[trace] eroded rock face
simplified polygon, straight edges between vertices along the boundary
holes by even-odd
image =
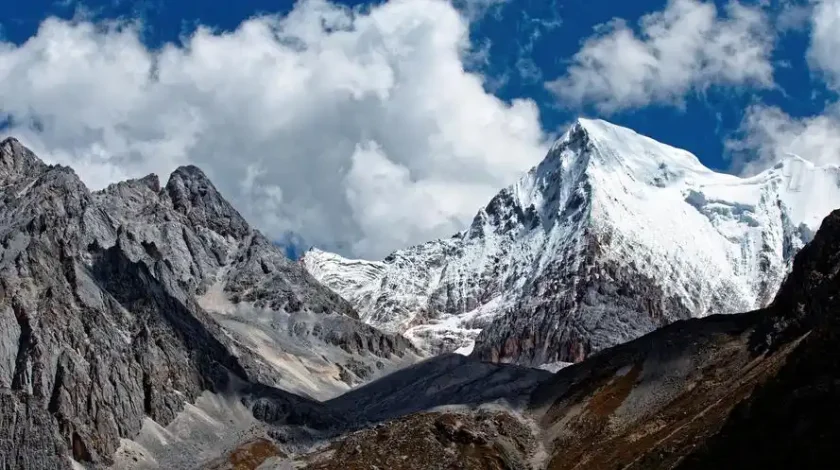
[[[18,392],[0,391],[0,468],[21,468],[39,470],[70,470],[70,465],[67,459],[67,444],[56,431],[52,417],[39,401],[29,394]]]
[[[573,248],[548,264],[542,277],[533,284],[534,293],[518,302],[512,309],[489,324],[478,336],[473,354],[480,359],[498,362],[518,362],[535,365],[560,362],[580,362],[594,352],[629,341],[678,320],[693,318],[692,310],[683,299],[666,290],[661,280],[634,268],[631,264],[615,261],[603,255],[611,249],[610,242],[599,235],[586,233],[579,248]],[[711,301],[713,308],[729,311],[726,301],[732,295],[722,288]]]
[[[239,308],[246,317],[251,308],[286,316],[298,312],[307,316],[306,328],[283,331],[304,344],[325,344],[324,351],[336,350],[333,381],[338,384],[342,363],[352,359],[369,364],[403,358],[413,350],[406,339],[359,324],[352,306],[315,280],[247,224],[221,196],[197,167],[178,168],[163,189],[155,176],[116,184],[92,194],[70,168],[45,165],[13,138],[0,142],[0,247],[0,406],[3,424],[0,434],[0,466],[7,468],[67,468],[70,457],[80,462],[108,463],[122,438],[132,438],[140,429],[145,416],[165,425],[203,391],[226,391],[232,378],[247,385],[247,401],[275,409],[309,409],[298,424],[330,425],[330,418],[318,415],[318,403],[269,387],[283,380],[285,363],[268,364],[264,356],[241,345],[241,339],[218,322],[219,313],[200,306],[200,297],[213,290],[219,302]],[[347,382],[364,380],[351,373]],[[275,420],[290,415],[273,412]]]

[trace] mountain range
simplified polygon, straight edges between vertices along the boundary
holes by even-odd
[[[315,249],[308,251],[301,260],[312,275],[353,304],[364,322],[388,332],[403,333],[427,354],[455,351],[487,360],[553,368],[583,360],[594,352],[634,339],[677,320],[746,311],[766,306],[787,274],[794,254],[811,239],[823,217],[840,205],[840,167],[818,166],[794,156],[757,175],[745,179],[707,169],[695,156],[605,121],[580,119],[553,146],[544,160],[519,180],[498,193],[475,217],[468,229],[447,239],[436,240],[394,252],[382,261],[353,260]]]
[[[382,261],[359,261],[312,249],[297,263],[240,216],[198,167],[178,167],[163,185],[155,174],[90,192],[70,167],[45,164],[13,137],[0,144],[0,469],[379,469],[752,468],[812,468],[837,457],[840,324],[836,294],[840,285],[840,206],[840,170],[793,157],[750,179],[710,171],[692,155],[602,121],[579,120],[552,148],[545,160],[481,209],[468,229],[452,237],[397,251]]]
[[[416,361],[416,350],[403,336],[383,333],[361,322],[352,306],[312,278],[302,267],[288,260],[280,249],[248,225],[195,166],[178,168],[163,187],[154,175],[113,185],[99,192],[90,192],[70,168],[45,164],[13,138],[0,142],[0,185],[4,190],[0,208],[0,302],[0,413],[7,426],[0,426],[0,468],[67,468],[67,454],[79,462],[110,463],[123,438],[135,437],[147,424],[166,425],[205,391],[229,390],[235,384],[243,398],[259,405],[259,413],[269,420],[303,412],[317,399],[331,398],[357,384]]]
[[[796,256],[791,273],[768,308],[739,314],[713,314],[701,319],[681,320],[633,341],[601,351],[585,361],[569,366],[531,385],[525,401],[485,402],[479,405],[441,408],[410,414],[348,434],[296,460],[309,469],[386,468],[396,470],[461,469],[691,469],[732,468],[747,469],[832,468],[840,454],[835,442],[840,438],[839,378],[840,374],[840,296],[840,210],[827,217],[813,240]],[[387,378],[350,393],[348,398],[364,403],[364,389],[376,386]],[[426,387],[421,380],[414,383],[416,397],[438,387]],[[504,382],[521,397],[522,379]],[[449,361],[442,355],[429,363]],[[471,404],[468,392],[463,403]]]

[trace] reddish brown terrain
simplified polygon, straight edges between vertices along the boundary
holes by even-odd
[[[363,470],[375,468],[398,470],[486,469],[495,470],[529,468],[528,459],[536,452],[537,442],[530,428],[510,413],[486,411],[475,413],[450,412],[446,413],[420,413],[397,419],[384,425],[356,432],[318,452],[306,458],[307,470]]]

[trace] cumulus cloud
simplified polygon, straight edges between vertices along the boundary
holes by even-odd
[[[770,58],[775,42],[768,18],[761,9],[746,6],[734,1],[728,3],[722,16],[713,3],[694,0],[670,0],[664,10],[645,16],[639,21],[639,35],[623,20],[617,19],[598,27],[594,36],[587,39],[572,59],[565,75],[546,85],[566,106],[578,107],[591,104],[603,113],[612,113],[626,108],[641,107],[654,103],[680,105],[686,93],[703,90],[716,85],[747,85],[757,87],[771,87],[773,83],[773,69]]]
[[[480,183],[461,182],[456,186],[446,182],[429,179],[413,182],[407,168],[393,162],[375,142],[367,142],[357,146],[353,154],[350,170],[345,179],[347,200],[363,231],[380,233],[377,239],[360,240],[355,249],[361,252],[375,252],[377,247],[371,243],[399,246],[419,232],[424,240],[441,233],[451,233],[451,228],[461,226],[463,214],[472,214],[487,202],[486,192]],[[383,219],[389,222],[387,227],[382,226]]]
[[[0,43],[0,119],[8,122],[7,134],[15,134],[47,160],[72,165],[90,186],[98,188],[119,179],[155,172],[166,176],[177,165],[191,163],[202,167],[243,214],[257,226],[276,238],[293,230],[310,242],[355,256],[378,257],[395,248],[450,234],[463,227],[483,202],[543,157],[546,145],[536,105],[530,100],[501,101],[484,89],[482,76],[465,71],[464,62],[471,52],[468,19],[447,2],[432,0],[394,0],[361,13],[320,0],[305,0],[286,16],[261,16],[242,23],[234,32],[219,33],[203,27],[181,41],[151,51],[141,42],[137,25],[45,20],[35,36],[22,45]]]
[[[741,125],[738,138],[728,141],[727,146],[736,158],[734,165],[736,170],[744,174],[755,174],[777,162],[793,155],[801,157],[820,165],[840,163],[840,107],[834,105],[822,115],[799,118],[792,117],[778,107],[759,105],[755,105],[749,108]]]
[[[826,79],[826,83],[836,91],[840,91],[840,56],[838,52],[840,48],[840,28],[840,0],[821,0],[816,2],[811,19],[811,42],[808,54],[809,63],[812,69]]]
[[[812,5],[806,0],[776,0],[776,5],[777,11],[775,21],[777,31],[782,32],[799,32],[804,30],[808,27],[812,13]]]
[[[733,156],[735,169],[747,174],[754,174],[791,155],[796,155],[818,164],[840,164],[840,102],[829,102],[821,113],[809,116],[792,116],[776,106],[754,105],[748,109],[735,137],[726,143]],[[810,67],[817,77],[824,79],[827,86],[836,92],[840,92],[840,56],[836,55],[840,47],[840,36],[836,33],[840,27],[840,0],[821,0],[814,3],[810,9],[810,42],[808,57]]]

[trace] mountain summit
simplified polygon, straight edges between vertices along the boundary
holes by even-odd
[[[711,312],[732,313],[760,308],[770,301],[789,270],[794,254],[811,239],[822,218],[840,204],[840,169],[791,158],[754,177],[742,178],[709,170],[694,155],[601,120],[579,119],[551,148],[546,158],[513,185],[502,190],[476,215],[469,228],[455,236],[396,251],[382,261],[347,260],[337,255],[311,249],[302,259],[309,272],[352,303],[367,323],[389,331],[403,332],[429,353],[456,351],[495,361],[539,365],[580,361],[594,352],[635,338],[676,320],[704,316]]]

